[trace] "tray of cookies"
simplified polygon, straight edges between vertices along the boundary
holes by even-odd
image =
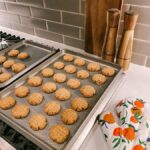
[[[104,101],[105,94],[112,91],[109,89],[116,86],[122,73],[121,69],[118,65],[103,61],[99,57],[88,54],[82,51],[78,52],[70,50],[61,50],[41,64],[18,80],[7,88],[1,92],[0,107],[0,115],[2,119],[25,136],[44,150],[55,149],[61,150],[62,149],[66,149],[70,150],[77,139],[82,140],[79,138],[84,128],[89,122],[98,106],[102,104],[102,102],[106,103],[107,102],[106,98]],[[78,149],[76,145],[74,149]]]
[[[34,43],[31,41],[24,40],[20,42],[11,46],[8,48],[0,52],[0,88],[3,88],[11,83],[19,77],[23,75],[23,74],[31,69],[57,52],[57,50],[53,50],[55,49],[36,43]]]

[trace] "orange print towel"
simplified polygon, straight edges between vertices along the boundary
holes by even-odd
[[[118,103],[116,107],[116,115],[119,119],[119,120],[118,124],[116,121],[115,116],[112,112],[103,112],[103,113],[99,115],[98,122],[99,123],[105,137],[109,150],[145,150],[147,145],[148,136],[150,129],[150,116],[149,114],[150,106],[141,99],[133,98],[126,98]]]

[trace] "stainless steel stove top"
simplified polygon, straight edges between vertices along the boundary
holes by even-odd
[[[9,34],[8,34],[5,32],[0,31],[0,50],[2,50],[8,47],[9,46],[13,45],[12,44],[20,42],[20,41],[24,39],[22,38],[21,38],[18,36],[13,35]]]

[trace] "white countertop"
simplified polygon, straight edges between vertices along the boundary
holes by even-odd
[[[130,68],[127,74],[126,75],[125,79],[120,88],[120,90],[119,88],[112,97],[109,104],[104,108],[106,109],[113,110],[116,104],[122,99],[128,97],[134,97],[141,98],[147,102],[150,103],[150,68],[147,68],[145,67],[132,64],[131,64]],[[100,149],[104,150],[108,150],[107,147],[107,146],[103,137],[103,133],[101,132],[100,127],[96,124],[95,124],[90,133],[81,147],[80,150],[100,150]]]

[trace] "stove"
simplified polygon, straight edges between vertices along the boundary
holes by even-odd
[[[21,41],[22,40],[24,40],[24,38],[20,38],[19,36],[15,36],[15,35],[8,34],[5,32],[0,31],[0,50],[2,50],[12,45]]]
[[[18,150],[41,150],[40,148],[26,138],[18,132],[12,128],[4,122],[1,119],[0,121],[0,137],[2,138],[15,148]],[[10,46],[23,40],[25,39],[20,37],[21,36],[17,36],[9,34],[8,34],[5,32],[0,31],[0,51],[4,49],[9,47]],[[1,150],[1,146],[0,148]]]
[[[1,120],[0,121],[0,135],[1,137],[15,148],[18,150],[42,150],[33,143],[27,139],[22,135],[18,132],[9,126]]]

